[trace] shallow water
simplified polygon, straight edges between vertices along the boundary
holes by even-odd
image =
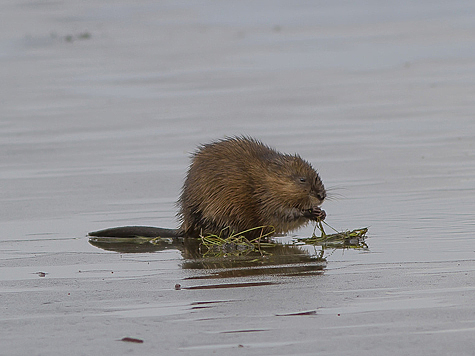
[[[351,4],[292,2],[155,2],[145,1],[125,2],[7,2],[1,12],[0,61],[2,107],[0,123],[0,292],[3,353],[10,355],[77,354],[113,354],[256,355],[372,355],[390,354],[472,355],[475,344],[475,249],[473,213],[475,209],[475,8],[472,2],[355,2]],[[322,262],[311,246],[293,256],[256,263],[229,264],[227,259],[203,260],[177,246],[153,252],[120,253],[92,246],[86,237],[86,232],[119,225],[176,226],[175,205],[192,150],[199,144],[229,135],[249,134],[284,152],[296,152],[316,166],[333,198],[324,203],[330,225],[342,230],[369,226],[368,250],[326,250]],[[312,225],[295,232],[295,236],[311,236]],[[125,337],[142,339],[142,344],[118,341]]]

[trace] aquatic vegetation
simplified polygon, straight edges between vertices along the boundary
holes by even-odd
[[[270,232],[264,234],[264,229],[269,230],[269,226],[261,226],[236,233],[233,231],[229,232],[228,228],[222,230],[219,235],[211,234],[200,234],[200,238],[203,249],[207,249],[203,253],[203,258],[208,255],[219,256],[225,256],[230,254],[238,256],[248,254],[252,252],[258,252],[262,255],[266,254],[265,248],[271,248],[276,246],[275,242],[268,241],[267,238],[274,234],[274,230],[272,227]],[[260,236],[250,240],[246,238],[246,234],[257,230],[261,230]]]
[[[367,237],[368,228],[362,228],[349,231],[349,230],[340,232],[328,224],[324,221],[318,221],[315,227],[312,237],[308,238],[298,238],[297,241],[310,245],[315,245],[322,246],[322,248],[342,248],[365,249],[369,248],[365,242],[365,238]],[[322,222],[335,232],[331,234],[327,234],[324,229]],[[315,234],[317,228],[320,230],[320,237]]]
[[[325,249],[369,249],[365,241],[368,228],[363,228],[345,231],[339,231],[332,227],[324,221],[317,221],[312,236],[307,238],[299,237],[291,239],[284,244],[272,238],[274,231],[272,227],[266,226],[261,226],[239,232],[232,231],[228,228],[222,230],[219,235],[202,233],[199,238],[168,238],[145,236],[115,237],[90,237],[89,242],[94,246],[108,250],[114,250],[120,252],[150,252],[173,248],[186,251],[188,258],[212,258],[253,256],[256,258],[282,253],[277,247],[283,246],[298,248],[303,245],[321,246],[322,253]],[[245,236],[250,232],[254,232],[260,230],[259,237],[250,239]],[[332,234],[327,234],[324,229],[323,224],[333,230]],[[319,237],[316,233],[317,228],[320,232]]]

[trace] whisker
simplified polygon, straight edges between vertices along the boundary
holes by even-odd
[[[347,198],[346,197],[344,194],[334,192],[337,190],[348,190],[344,187],[342,186],[333,186],[331,187],[326,189],[327,195],[326,200],[332,201],[343,198]]]

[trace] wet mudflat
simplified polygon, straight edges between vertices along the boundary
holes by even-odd
[[[475,152],[475,8],[471,2],[432,3],[392,2],[342,4],[250,2],[116,2],[110,3],[10,2],[1,11],[0,62],[2,103],[0,125],[0,284],[2,352],[9,355],[167,354],[172,355],[406,355],[473,355],[475,326]],[[171,243],[151,250],[109,248],[89,243],[86,232],[119,225],[177,226],[175,205],[191,153],[198,144],[237,133],[253,136],[284,152],[297,152],[316,167],[333,197],[323,204],[329,224],[341,230],[368,227],[367,249],[338,249],[303,246],[283,248],[263,258],[258,255],[234,260],[224,256],[201,256],[195,247]],[[313,225],[295,232],[295,237],[310,237]]]

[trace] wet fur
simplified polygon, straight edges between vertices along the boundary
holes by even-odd
[[[245,137],[235,137],[200,146],[193,156],[178,204],[179,210],[177,214],[182,223],[179,231],[186,236],[197,236],[200,232],[219,234],[223,230],[238,232],[261,226],[272,226],[276,233],[286,233],[305,225],[309,220],[324,219],[326,214],[318,208],[326,197],[325,188],[319,176],[310,164],[297,155],[282,154],[254,139]]]

